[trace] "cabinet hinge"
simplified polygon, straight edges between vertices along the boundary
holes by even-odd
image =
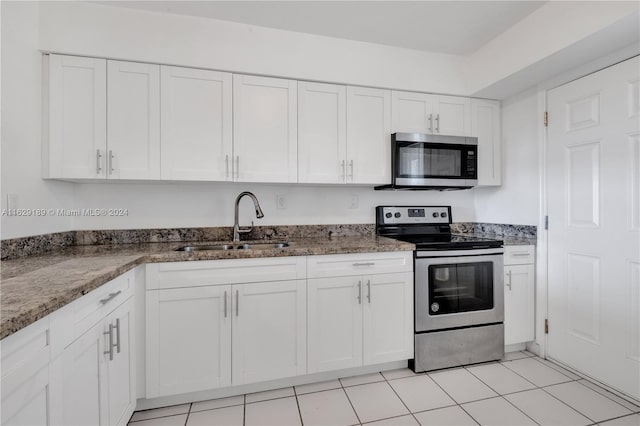
[[[549,324],[548,319],[545,319],[544,326],[544,333],[547,334],[549,333]]]
[[[546,215],[544,221],[544,229],[547,230],[548,230],[549,221],[548,219],[548,215]]]
[[[545,110],[543,118],[544,126],[547,127],[548,125],[548,112],[546,111]]]

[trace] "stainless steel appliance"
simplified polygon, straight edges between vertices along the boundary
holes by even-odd
[[[392,180],[391,185],[380,186],[375,189],[466,189],[477,185],[477,138],[413,133],[395,133],[391,135]]]
[[[447,206],[378,206],[376,216],[377,234],[417,244],[414,254],[414,282],[415,354],[409,366],[417,372],[500,359],[504,354],[504,335],[503,242],[499,240],[455,235],[451,233],[451,208]]]

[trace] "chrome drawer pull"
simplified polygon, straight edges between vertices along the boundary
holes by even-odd
[[[224,294],[224,318],[227,318],[227,291],[225,291]]]
[[[362,304],[362,284],[360,280],[358,283],[358,294],[357,299],[359,304]]]
[[[518,257],[530,256],[530,253],[521,252],[519,253],[512,253],[511,256]]]
[[[236,315],[238,318],[239,314],[239,290],[236,290]]]
[[[362,266],[374,266],[375,264],[375,262],[357,262],[352,264],[354,265],[352,266],[357,266],[355,267]]]
[[[368,303],[371,304],[371,283],[369,279],[367,282],[368,293],[367,295]]]
[[[96,173],[99,174],[102,170],[101,164],[101,160],[102,154],[101,154],[99,149],[97,149],[96,152]]]
[[[101,299],[100,301],[103,305],[111,301],[123,291],[119,290],[118,291],[114,293],[110,293],[108,297],[104,299]]]
[[[512,272],[510,269],[507,274],[509,279],[507,284],[506,285],[509,289],[510,292],[512,289]]]
[[[117,350],[117,354],[121,352],[121,345],[120,326],[120,318],[117,318],[116,321],[116,327],[115,325],[116,333],[116,341],[117,339],[115,346]]]
[[[114,348],[113,341],[113,330],[114,326],[111,324],[109,324],[109,331],[102,334],[110,336],[109,337],[109,345],[108,343],[109,350],[103,352],[104,354],[108,354],[110,360],[113,360],[114,355],[113,352],[113,346]]]

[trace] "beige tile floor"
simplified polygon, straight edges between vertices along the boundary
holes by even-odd
[[[405,369],[365,375],[251,394],[137,412],[131,417],[130,426],[168,425],[190,426],[319,425],[327,426],[368,425],[524,425],[567,425],[640,426],[640,407],[554,364],[526,352],[511,352],[503,361],[420,374]]]

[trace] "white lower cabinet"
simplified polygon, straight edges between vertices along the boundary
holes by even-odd
[[[533,246],[506,246],[505,251],[505,265],[504,270],[505,296],[504,300],[505,308],[504,324],[505,334],[505,345],[510,345],[532,341],[535,337],[534,309],[535,287],[535,266],[533,262],[534,253]]]
[[[135,355],[133,349],[133,298],[130,298],[114,311],[103,321],[94,326],[68,347],[61,356],[63,404],[62,413],[62,423],[66,425],[126,425],[135,408]]]
[[[398,273],[308,279],[308,337],[309,359],[308,372],[312,373],[381,363],[407,359],[413,357],[413,272],[402,272]]]

